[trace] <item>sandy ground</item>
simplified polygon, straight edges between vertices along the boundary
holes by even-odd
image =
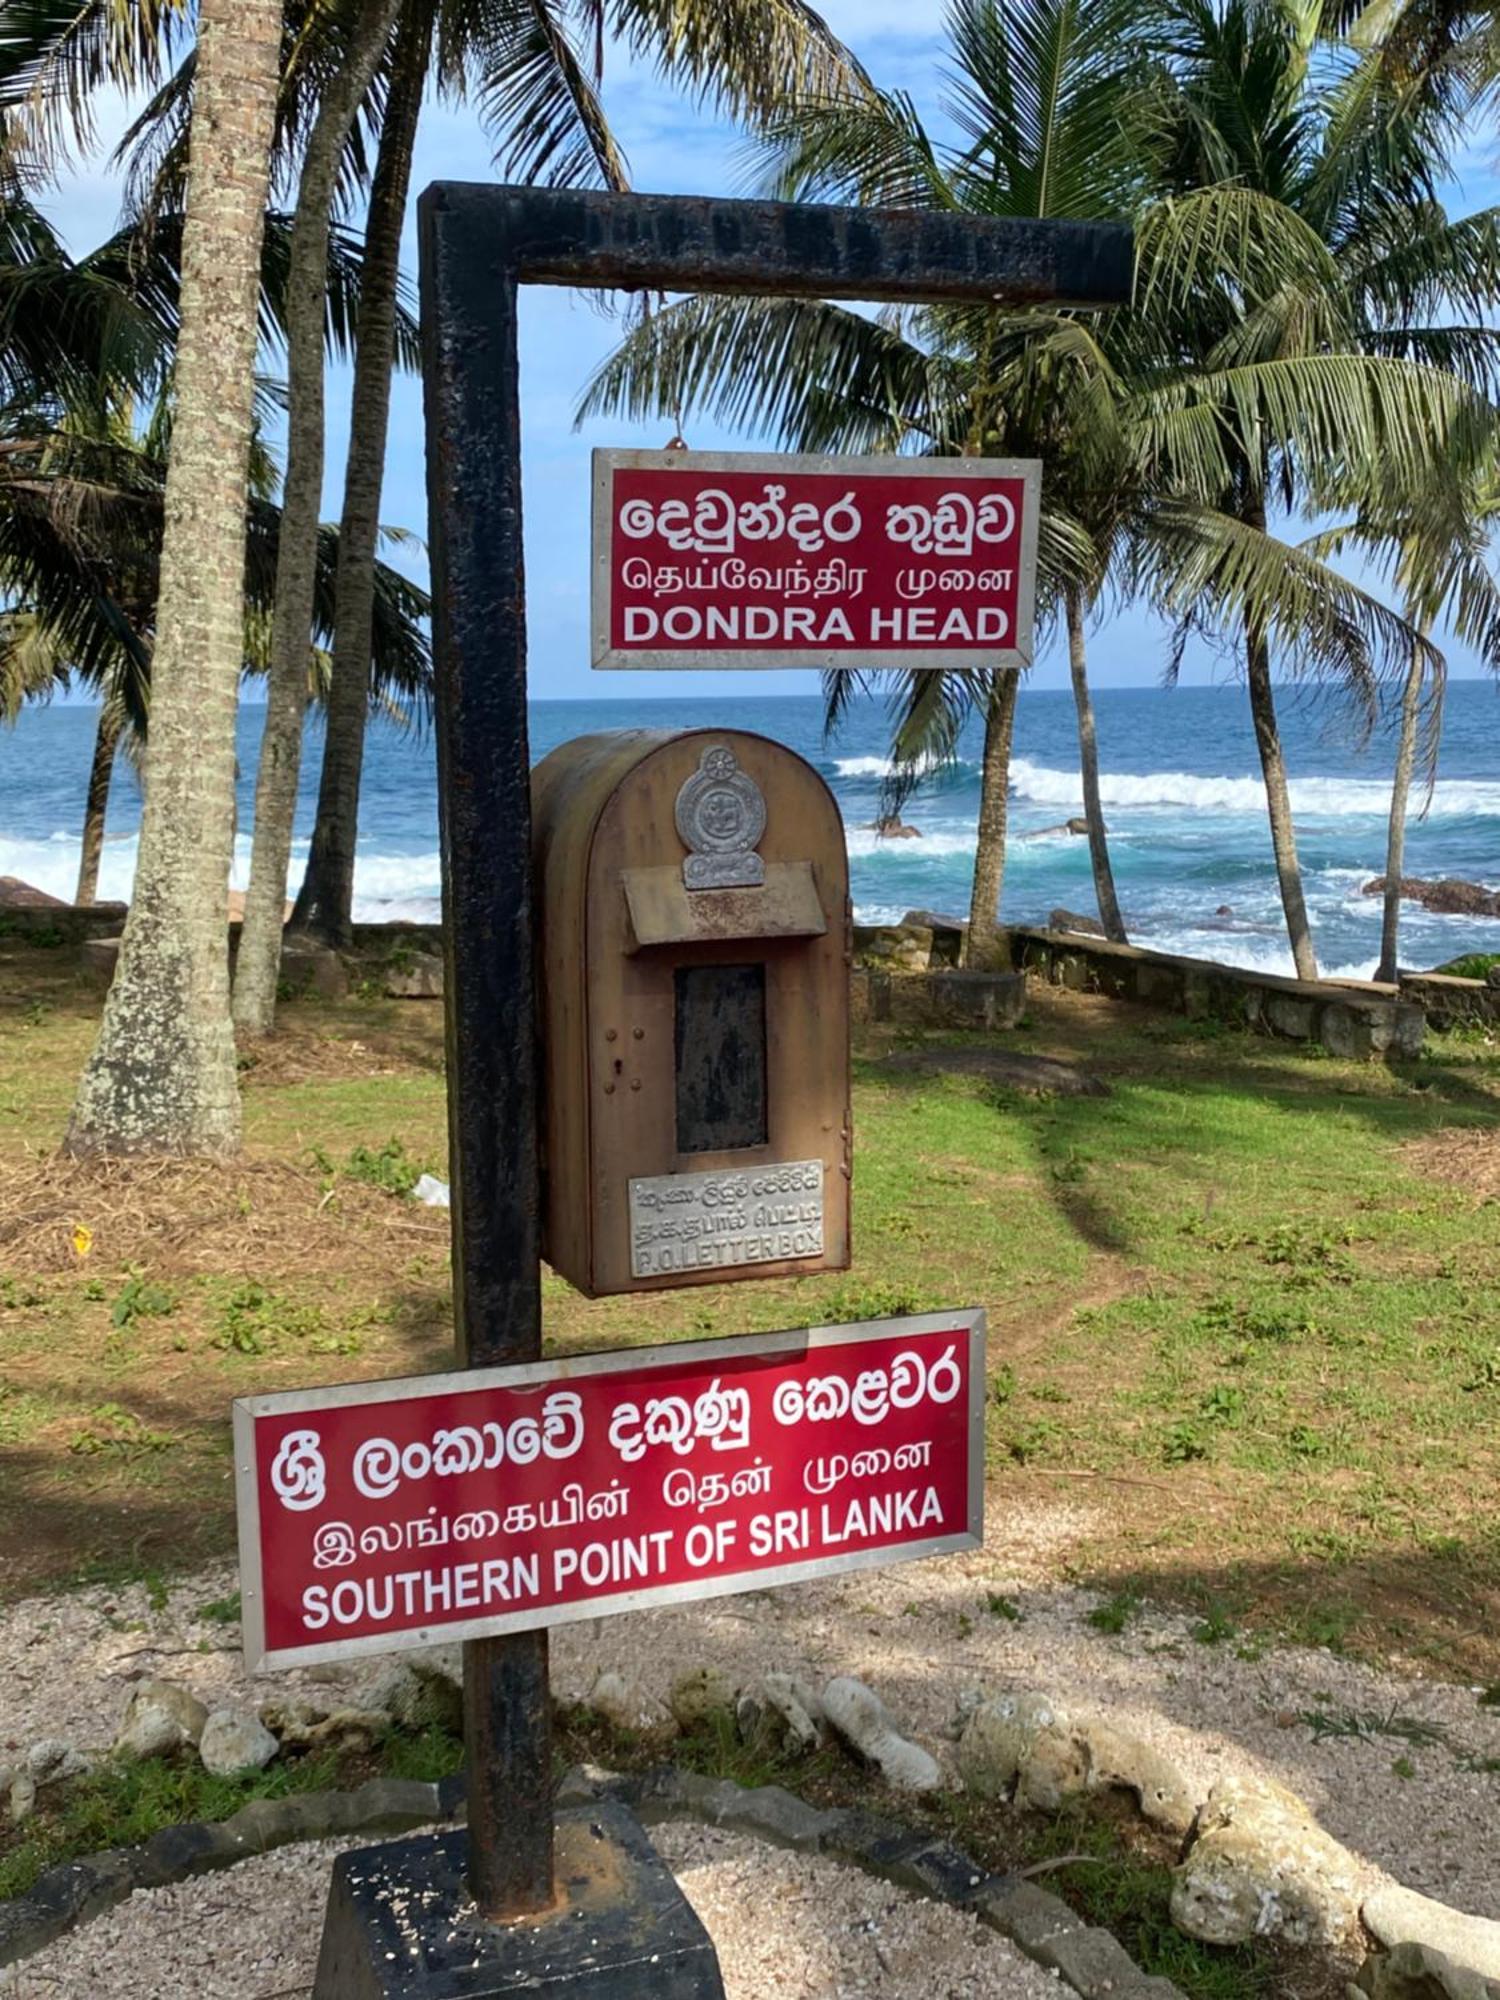
[[[769,1669],[821,1678],[850,1672],[870,1681],[902,1727],[940,1755],[961,1689],[1041,1688],[1066,1707],[1107,1711],[1115,1726],[1147,1736],[1176,1758],[1201,1791],[1228,1774],[1269,1776],[1301,1793],[1329,1829],[1368,1862],[1371,1887],[1382,1873],[1475,1914],[1500,1918],[1500,1770],[1473,1769],[1476,1760],[1500,1760],[1500,1711],[1480,1706],[1476,1690],[1386,1675],[1321,1651],[1281,1650],[1241,1659],[1232,1640],[1208,1647],[1191,1641],[1189,1619],[1149,1612],[1113,1636],[1086,1624],[1093,1598],[1055,1583],[1060,1566],[1091,1525],[1083,1508],[998,1513],[983,1552],[562,1629],[553,1635],[553,1676],[559,1694],[583,1698],[602,1669],[624,1673],[647,1706],[661,1701],[681,1672],[714,1662],[743,1684]],[[186,1683],[211,1705],[255,1706],[315,1684],[345,1686],[354,1700],[389,1660],[245,1680],[225,1627],[196,1617],[198,1608],[235,1588],[231,1572],[213,1571],[175,1587],[165,1610],[152,1611],[141,1587],[29,1599],[0,1614],[0,1751],[47,1735],[98,1748],[112,1739],[135,1680],[157,1674]],[[1023,1615],[1015,1622],[988,1609],[989,1593],[1006,1593]],[[1411,1729],[1438,1731],[1442,1741],[1410,1741]]]
[[[677,1823],[658,1827],[653,1838],[715,1942],[728,2000],[960,2000],[1055,2000],[1060,1986],[977,1921],[871,1880],[833,1862],[786,1854],[725,1831]],[[0,1991],[17,2000],[87,2000],[105,1990],[115,2000],[304,2000],[312,1985],[330,1864],[340,1842],[290,1846],[221,1873],[135,1897],[0,1978]]]

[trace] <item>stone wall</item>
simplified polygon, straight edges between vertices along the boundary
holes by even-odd
[[[1015,966],[1062,988],[1133,1000],[1197,1018],[1211,1018],[1290,1040],[1319,1043],[1334,1054],[1359,1058],[1414,1055],[1421,1049],[1426,1023],[1423,1007],[1403,989],[1366,982],[1306,982],[1062,932],[1013,928],[1008,935]]]
[[[1500,985],[1437,973],[1401,973],[1399,984],[1401,997],[1423,1008],[1429,1024],[1436,1029],[1478,1025],[1500,1025]]]

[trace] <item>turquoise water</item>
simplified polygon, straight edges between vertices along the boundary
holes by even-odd
[[[1244,691],[1227,687],[1103,690],[1097,698],[1104,799],[1121,899],[1132,933],[1143,943],[1270,970],[1289,970]],[[860,703],[833,741],[825,742],[817,699],[774,698],[534,703],[531,718],[533,755],[594,729],[638,724],[741,727],[777,737],[810,759],[830,779],[847,819],[855,904],[861,921],[894,920],[910,908],[966,911],[978,793],[978,729],[966,736],[956,768],[933,775],[905,811],[923,838],[883,843],[870,831],[885,765],[887,722],[878,702]],[[1359,895],[1360,884],[1383,868],[1391,741],[1380,731],[1361,749],[1334,707],[1307,699],[1284,701],[1283,724],[1305,880],[1323,968],[1350,975],[1369,973],[1378,951],[1379,901]],[[1025,691],[1019,699],[1012,777],[1012,841],[1001,914],[1010,922],[1043,921],[1054,906],[1093,912],[1086,842],[1048,830],[1081,810],[1074,714],[1067,692]],[[0,871],[69,897],[76,878],[78,831],[95,719],[81,707],[31,710],[14,730],[0,730]],[[439,886],[433,743],[373,726],[361,810],[356,913],[365,919],[435,916]],[[1410,828],[1408,873],[1456,875],[1500,885],[1500,706],[1491,683],[1459,682],[1449,687],[1439,780],[1428,813]],[[1432,965],[1467,950],[1500,949],[1500,922],[1434,916],[1407,906],[1402,958],[1412,966]],[[133,772],[121,762],[111,811],[100,893],[128,894],[140,797]],[[249,829],[261,711],[246,707],[240,718],[240,826]],[[294,871],[301,867],[316,794],[318,733],[312,724],[304,767]],[[249,839],[240,837],[235,880],[244,885]]]

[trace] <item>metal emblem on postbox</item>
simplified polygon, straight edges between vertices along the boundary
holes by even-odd
[[[625,730],[582,737],[557,749],[533,771],[534,864],[543,1086],[544,1255],[555,1270],[589,1296],[849,1267],[849,894],[844,832],[837,805],[820,774],[784,746],[745,732]]]

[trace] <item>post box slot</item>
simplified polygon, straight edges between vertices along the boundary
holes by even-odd
[[[635,949],[665,945],[762,938],[804,938],[826,935],[828,924],[811,865],[805,862],[767,863],[763,887],[691,891],[684,884],[680,865],[622,869],[621,877]]]
[[[687,966],[675,970],[675,1061],[677,1146],[680,1154],[735,1150],[768,1144],[767,1100],[766,977],[764,963]]]

